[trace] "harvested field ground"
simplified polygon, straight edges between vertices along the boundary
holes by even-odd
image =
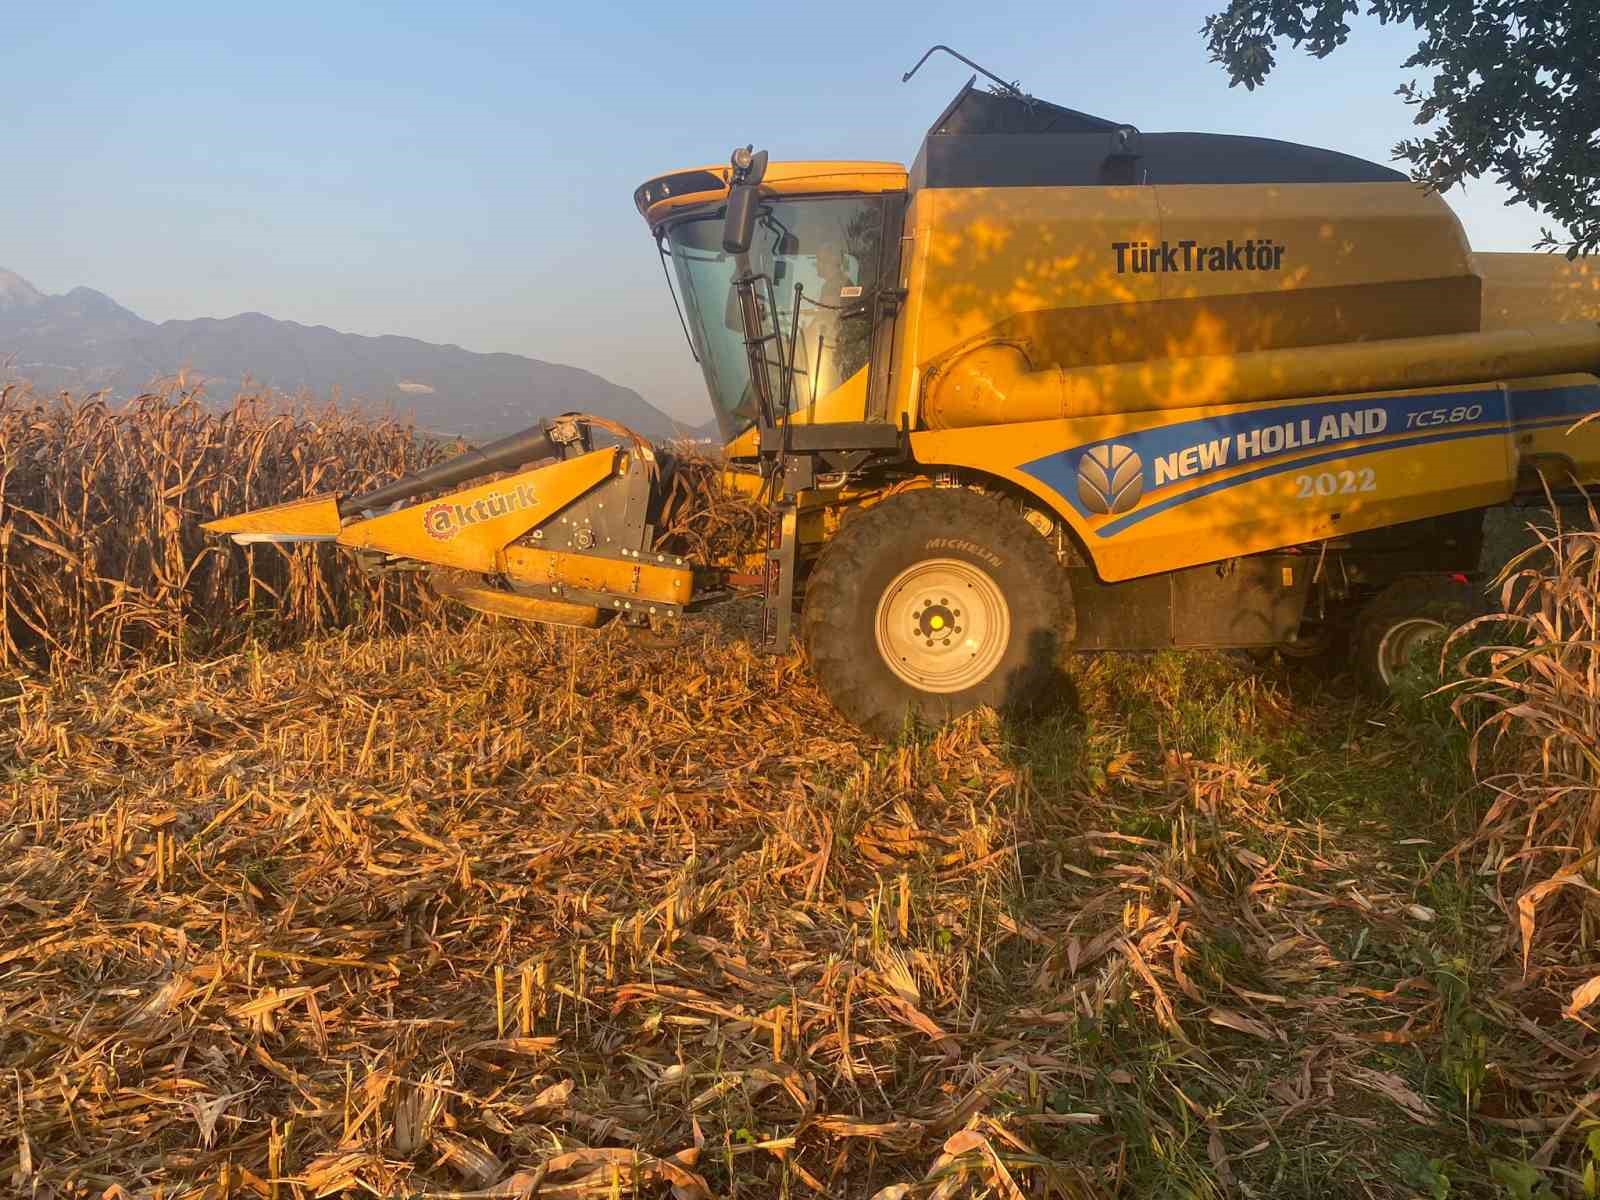
[[[674,650],[643,650],[623,639],[472,621],[460,632],[346,639],[95,678],[13,684],[0,729],[0,1105],[0,1181],[35,1195],[156,1196],[387,1194],[773,1196],[922,1196],[1531,1196],[1542,1180],[1565,1192],[1587,1167],[1594,1042],[1535,974],[1522,983],[1504,917],[1475,878],[1438,859],[1474,825],[1462,736],[1433,708],[1381,714],[1309,675],[1260,679],[1229,657],[1102,659],[1079,667],[1077,709],[1026,727],[977,716],[922,744],[885,748],[859,737],[833,714],[797,661],[775,665],[702,623]]]

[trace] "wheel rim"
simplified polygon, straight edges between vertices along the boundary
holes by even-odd
[[[1010,638],[1010,613],[1003,594],[990,575],[964,561],[944,558],[925,560],[902,571],[886,588],[878,603],[875,622],[876,648],[896,677],[919,690],[939,694],[955,693],[976,685],[991,674],[1004,654]]]
[[[1378,664],[1381,677],[1385,685],[1392,686],[1397,676],[1412,660],[1419,645],[1431,637],[1448,633],[1448,628],[1443,622],[1421,617],[1397,622],[1385,632],[1378,649]]]

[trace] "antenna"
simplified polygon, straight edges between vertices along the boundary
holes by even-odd
[[[1017,80],[1008,82],[945,44],[936,44],[929,49],[910,70],[902,76],[902,83],[908,82],[928,59],[936,52],[943,51],[975,70],[993,82],[997,92],[1025,100],[1031,99],[1021,89]]]

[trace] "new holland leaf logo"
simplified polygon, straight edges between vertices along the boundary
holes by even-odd
[[[1114,444],[1094,447],[1083,455],[1078,466],[1078,496],[1087,511],[1093,514],[1119,514],[1133,508],[1142,496],[1143,486],[1142,460],[1130,447]]]

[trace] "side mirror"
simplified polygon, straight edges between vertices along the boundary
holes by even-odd
[[[753,185],[739,185],[731,189],[727,203],[722,242],[723,251],[730,254],[742,254],[748,252],[754,233],[760,199],[758,187]]]
[[[730,189],[726,211],[722,243],[724,252],[731,254],[743,254],[748,252],[753,236],[760,200],[758,188],[765,172],[768,160],[767,151],[753,151],[753,146],[733,150],[731,157]]]

